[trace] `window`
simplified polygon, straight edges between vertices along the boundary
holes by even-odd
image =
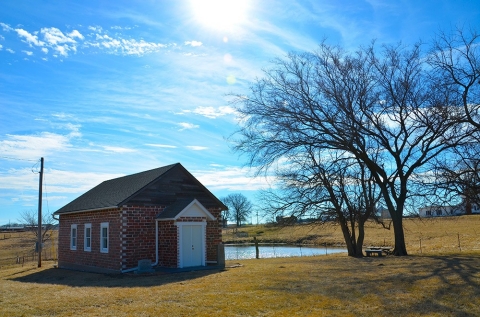
[[[72,224],[71,227],[71,232],[70,236],[71,238],[70,245],[70,249],[72,250],[76,250],[77,248],[77,226],[76,224]]]
[[[90,224],[85,224],[84,233],[84,251],[91,251],[91,224],[89,223]]]
[[[431,210],[426,210],[426,216],[431,216]]]
[[[109,226],[108,222],[104,222],[106,223],[101,223],[100,230],[100,252],[104,253],[108,253],[109,239]]]

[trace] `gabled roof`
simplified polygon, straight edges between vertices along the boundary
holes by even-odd
[[[56,215],[68,213],[91,211],[119,207],[153,183],[159,180],[171,170],[175,168],[179,168],[192,178],[194,182],[204,190],[214,202],[223,208],[225,206],[186,170],[180,163],[174,164],[142,172],[122,177],[109,180],[103,182],[66,205],[55,212]]]

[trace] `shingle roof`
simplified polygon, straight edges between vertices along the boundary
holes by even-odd
[[[123,202],[127,200],[135,194],[144,188],[164,174],[172,168],[181,164],[179,163],[170,165],[146,171],[126,176],[105,181],[95,187],[55,212],[55,214],[59,214],[78,211],[90,210],[121,206]]]

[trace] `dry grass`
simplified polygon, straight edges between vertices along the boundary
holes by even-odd
[[[42,269],[36,269],[34,261],[23,267],[11,267],[0,269],[0,316],[231,316],[451,316],[480,316],[480,215],[419,221],[406,218],[405,227],[408,251],[414,256],[354,259],[341,254],[314,257],[241,260],[240,267],[215,270],[170,274],[134,275],[136,274],[106,275],[55,269],[52,262],[43,262]],[[251,227],[241,229],[249,232],[249,242],[255,234],[261,241],[326,243],[342,245],[343,241],[340,230],[334,226],[319,227],[296,226],[288,228]],[[393,232],[368,224],[366,245],[391,244]],[[12,233],[12,239],[0,240],[0,254],[14,254],[24,247],[32,248],[22,235],[14,238]],[[457,246],[459,233],[462,251]],[[418,246],[422,237],[422,255]],[[239,262],[227,260],[227,266]]]
[[[10,232],[8,233],[0,232],[0,269],[14,265],[17,257],[24,258],[29,261],[33,260],[36,237],[32,232]],[[53,231],[50,233],[51,237],[44,245],[44,249],[42,253],[44,259],[50,258],[48,259],[56,258],[56,240],[58,235],[58,231]]]
[[[0,315],[5,316],[257,316],[444,316],[480,316],[480,252],[459,255],[391,257],[354,259],[341,255],[295,258],[281,258],[240,261],[241,267],[216,270],[169,274],[137,275],[133,274],[115,275],[105,275],[56,269],[46,262],[42,269],[37,269],[33,266],[21,268],[12,268],[0,271]],[[237,262],[226,262],[231,265]]]
[[[449,217],[422,219],[404,219],[404,226],[407,250],[411,254],[434,254],[467,251],[480,251],[480,215],[470,215],[472,216]],[[338,225],[328,224],[322,226],[305,224],[286,227],[262,226],[252,226],[239,228],[238,231],[248,233],[248,238],[242,238],[234,234],[232,229],[223,230],[223,240],[230,243],[252,242],[255,235],[260,242],[276,242],[313,244],[322,245],[326,243],[333,246],[341,246],[345,245],[341,230]],[[373,223],[366,224],[365,246],[379,246],[383,245],[394,246],[393,229],[387,230]]]

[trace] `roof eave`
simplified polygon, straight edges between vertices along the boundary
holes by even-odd
[[[81,210],[67,211],[58,213],[58,211],[53,213],[55,215],[60,215],[58,216],[69,214],[74,214],[78,213],[91,212],[104,210],[118,208],[120,207],[116,205],[114,206],[103,207],[90,209]]]

